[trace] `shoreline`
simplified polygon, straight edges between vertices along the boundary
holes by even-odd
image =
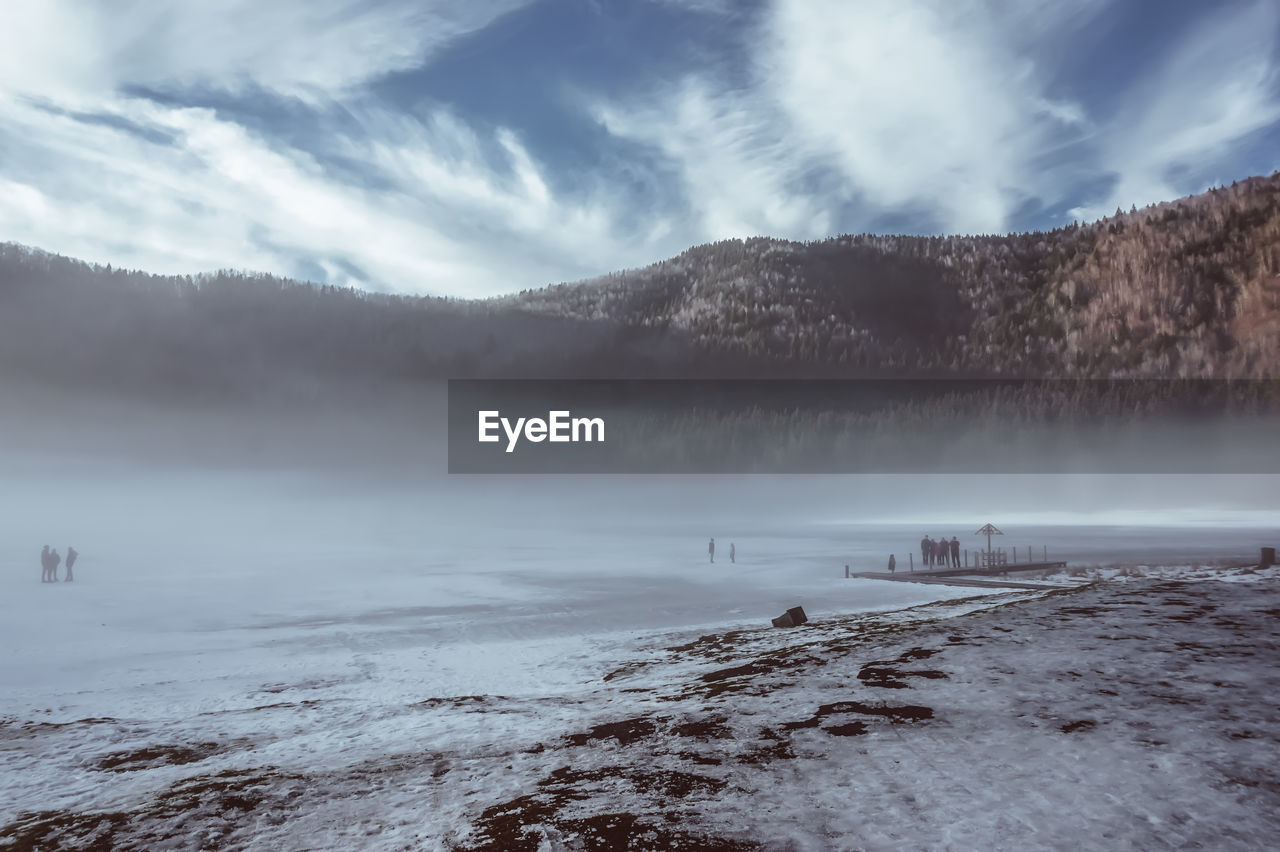
[[[1260,574],[1226,574],[1183,566],[1149,567],[1152,577],[1117,568],[1109,581],[955,597],[897,610],[826,616],[797,628],[742,627],[698,635],[698,630],[655,633],[598,667],[598,677],[575,691],[520,696],[427,694],[403,706],[372,696],[364,707],[285,693],[268,697],[233,729],[220,715],[159,731],[134,720],[91,718],[56,724],[0,720],[12,792],[56,784],[57,772],[70,772],[88,785],[70,802],[46,810],[24,806],[0,822],[0,848],[73,849],[102,837],[115,849],[155,848],[157,837],[204,837],[235,849],[253,842],[289,849],[444,849],[456,851],[697,847],[723,850],[961,845],[997,848],[1057,848],[1068,831],[1076,848],[1147,847],[1233,837],[1242,848],[1280,828],[1280,786],[1266,780],[1280,752],[1280,673],[1270,662],[1280,650],[1280,567]],[[267,731],[289,719],[323,727],[310,733],[326,758],[300,761],[277,749]],[[347,740],[372,726],[394,729],[372,753]],[[1218,814],[1205,821],[1207,795]]]

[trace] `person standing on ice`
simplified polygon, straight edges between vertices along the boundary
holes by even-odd
[[[920,543],[922,558],[922,568],[927,568],[931,552],[931,543],[927,535],[922,538]]]
[[[44,545],[40,556],[42,568],[41,583],[49,582],[50,560],[49,545]]]
[[[709,542],[708,549],[709,559],[710,563],[714,563],[715,543],[714,538],[711,538]]]
[[[945,568],[947,564],[947,554],[948,548],[945,538],[940,538],[935,545],[935,560],[938,565]]]
[[[57,571],[62,560],[56,549],[50,551],[50,582],[57,582]]]
[[[953,536],[950,543],[950,550],[952,566],[956,568],[960,568],[960,545],[957,538]]]
[[[891,554],[889,558],[888,565],[888,570],[891,574],[895,573],[896,566],[896,562],[895,555]]]
[[[66,575],[63,581],[72,581],[73,579],[72,569],[78,555],[78,553],[74,548],[69,545],[65,564],[66,566]]]
[[[735,543],[731,542],[730,547],[729,554],[731,563],[736,563],[736,548]]]

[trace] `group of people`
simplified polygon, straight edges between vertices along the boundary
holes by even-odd
[[[936,541],[926,535],[921,541],[922,565],[926,567],[960,567],[960,544],[957,538],[953,536],[949,542],[944,536]]]
[[[58,582],[57,571],[63,561],[61,556],[56,549],[52,549],[46,544],[41,551],[42,577],[42,582]],[[72,570],[78,556],[77,551],[69,545],[65,561],[66,573],[64,580],[68,582],[74,579]]]
[[[711,537],[708,547],[709,562],[714,564],[715,550],[715,539]],[[735,544],[731,542],[729,546],[729,556],[731,563],[736,563],[736,549]]]

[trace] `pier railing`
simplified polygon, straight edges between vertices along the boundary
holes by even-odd
[[[1048,558],[1047,545],[1041,545],[1040,559],[1036,560],[1033,546],[1028,545],[1023,548],[1016,546],[1011,547],[1012,555],[1004,548],[994,548],[990,551],[978,550],[971,555],[968,549],[963,550],[963,568],[988,569],[1014,565],[1033,564],[1052,564]],[[908,550],[908,561],[907,568],[909,572],[934,570],[933,567],[922,564],[918,570],[914,563],[914,552]],[[939,568],[950,569],[955,567],[947,559]],[[1019,561],[1020,550],[1025,550],[1025,559]]]

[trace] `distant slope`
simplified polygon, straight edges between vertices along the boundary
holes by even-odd
[[[59,385],[123,388],[151,393],[239,394],[316,388],[334,379],[363,383],[455,376],[803,376],[930,375],[1280,377],[1280,172],[1196,196],[1050,232],[978,237],[847,236],[806,244],[760,238],[701,246],[646,268],[484,301],[391,297],[254,275],[157,276],[98,267],[17,245],[0,243],[0,376]]]
[[[0,377],[54,385],[125,389],[159,395],[233,396],[292,391],[316,393],[328,382],[366,383],[477,375],[537,376],[579,373],[606,377],[619,365],[648,369],[675,357],[675,350],[650,344],[608,323],[588,322],[462,300],[390,296],[233,272],[196,276],[161,276],[97,266],[13,244],[0,244]]]
[[[846,236],[805,245],[763,238],[701,246],[654,266],[582,283],[526,292],[505,301],[510,306],[549,315],[607,321],[687,335],[700,351],[730,353],[783,362],[803,371],[807,367],[884,370],[897,368],[1025,375],[1255,377],[1280,375],[1280,173],[1196,196],[1050,232],[976,237]]]

